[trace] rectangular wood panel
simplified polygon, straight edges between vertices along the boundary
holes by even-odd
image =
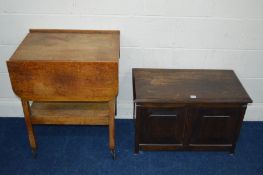
[[[118,91],[118,63],[114,62],[84,62],[38,61],[8,61],[7,64],[13,90],[20,98],[28,100],[47,101],[108,101],[117,95]]]
[[[119,57],[120,47],[119,31],[104,31],[74,30],[30,30],[30,32],[25,38],[19,46],[15,53],[12,55],[11,60],[51,60],[86,61],[112,61],[117,62]]]
[[[87,124],[92,125],[105,125],[109,123],[109,112],[108,103],[90,103],[82,102],[84,103],[56,102],[33,102],[32,106],[31,107],[31,120],[33,124],[59,124],[68,125],[66,124],[74,125],[72,124],[85,125]]]
[[[169,143],[170,144],[177,144],[178,146],[182,146],[183,140],[184,125],[181,123],[184,123],[185,117],[185,109],[176,107],[174,108],[137,108],[138,112],[139,114],[140,112],[140,116],[138,119],[140,123],[141,127],[141,131],[140,136],[142,143],[155,144]]]
[[[243,103],[248,103],[252,102],[249,96],[235,74],[232,70],[210,70],[202,69],[204,70],[186,69],[155,69],[133,68],[134,90],[134,97],[135,102],[149,102],[172,103],[236,103],[234,102]]]

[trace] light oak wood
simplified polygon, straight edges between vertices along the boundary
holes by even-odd
[[[120,47],[119,31],[103,31],[71,30],[31,30],[29,34],[25,38],[20,45],[13,55],[11,56],[10,61],[17,60],[46,60],[50,60],[57,61],[59,60],[74,61],[105,62],[118,62],[119,57]]]
[[[24,100],[21,100],[24,114],[26,126],[27,126],[28,135],[31,148],[33,149],[31,150],[36,150],[37,148],[37,146],[34,132],[31,120],[31,114],[30,109],[29,102]]]
[[[32,33],[74,33],[81,34],[79,33],[94,34],[113,34],[120,35],[120,31],[118,30],[86,30],[70,29],[30,29],[29,32]]]
[[[117,95],[118,91],[118,63],[116,62],[109,64],[105,62],[98,62],[56,61],[11,61],[7,63],[13,90],[19,97],[27,100],[38,101],[108,101]]]
[[[109,116],[108,120],[109,122],[109,147],[111,150],[115,149],[115,133],[114,135],[115,131],[115,101],[114,99],[108,102]]]
[[[71,30],[49,29],[31,29],[29,34],[25,38],[11,57],[7,62],[8,70],[13,90],[22,100],[23,108],[28,131],[31,148],[36,150],[36,144],[32,124],[51,124],[74,125],[109,125],[109,146],[115,159],[115,137],[114,124],[116,97],[118,93],[118,68],[120,52],[120,31],[92,30]],[[34,101],[30,110],[29,101]]]
[[[117,95],[118,91],[118,74],[119,44],[119,31],[108,31],[66,30],[31,30],[15,52],[7,62],[12,87],[17,96],[27,100],[50,101],[108,101]]]
[[[59,102],[33,102],[33,103],[31,107],[32,114],[31,115],[32,119],[31,119],[33,124],[52,124],[73,125],[108,125],[109,123],[109,111],[108,104],[107,102],[103,103],[81,103]]]

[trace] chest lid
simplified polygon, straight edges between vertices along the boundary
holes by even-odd
[[[133,70],[134,102],[156,102],[160,103],[164,102],[175,103],[251,103],[252,101],[237,77],[233,70],[209,70],[187,69],[145,69],[137,68]]]

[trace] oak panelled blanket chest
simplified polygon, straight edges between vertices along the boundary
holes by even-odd
[[[136,118],[136,125],[135,152],[138,153],[140,149],[147,150],[171,150],[175,149],[180,150],[228,150],[233,154],[246,109],[247,103],[251,103],[252,101],[233,71],[229,70],[191,70],[169,69],[133,69],[133,85],[134,107],[134,118]]]

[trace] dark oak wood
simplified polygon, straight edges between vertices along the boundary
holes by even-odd
[[[17,96],[21,98],[28,131],[30,144],[32,149],[36,149],[36,144],[33,131],[33,124],[92,125],[109,125],[109,146],[111,150],[115,152],[115,140],[114,121],[116,110],[115,105],[118,92],[118,68],[120,52],[120,31],[92,30],[72,30],[50,29],[31,29],[28,34],[7,62],[8,70],[13,90]],[[29,101],[33,101],[32,106],[29,105]]]
[[[138,134],[141,134],[141,142],[143,143],[154,144],[163,144],[167,143],[174,144],[178,144],[182,145],[183,143],[183,138],[181,133],[184,131],[184,127],[185,126],[180,123],[184,123],[186,112],[184,107],[178,107],[174,106],[173,108],[141,108],[141,109],[138,107],[139,112],[141,117],[140,121],[141,125],[141,132]]]
[[[167,69],[133,69],[134,118],[136,118],[135,151],[137,154],[140,149],[147,150],[228,150],[233,154],[246,109],[247,103],[253,102],[232,70],[189,70]]]
[[[136,82],[134,86],[135,94],[134,100],[136,103],[141,102],[179,103],[250,103],[251,100],[235,74],[232,70],[195,70],[175,69],[177,70],[169,69],[146,69],[148,70],[137,68],[139,69],[133,69],[133,75]],[[196,98],[190,98],[191,95],[196,96]]]

